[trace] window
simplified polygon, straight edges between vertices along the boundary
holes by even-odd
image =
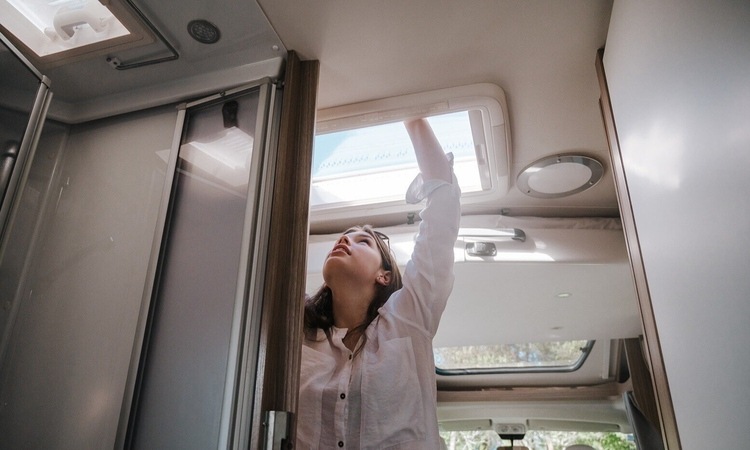
[[[455,172],[462,190],[464,204],[496,198],[506,193],[508,186],[508,158],[495,158],[497,154],[507,154],[508,138],[504,94],[497,86],[483,84],[410,95],[323,110],[318,113],[317,134],[315,139],[310,202],[313,222],[321,216],[327,219],[389,213],[416,209],[404,203],[404,194],[418,172],[414,151],[402,121],[415,117],[426,117],[445,151],[453,154]]]
[[[595,341],[577,340],[534,343],[510,344],[433,348],[437,373],[444,375],[475,373],[532,372],[539,371],[573,371],[581,366],[593,347]]]
[[[574,444],[586,444],[602,450],[635,450],[636,448],[632,434],[614,431],[606,432],[593,432],[529,430],[523,439],[515,441],[514,445],[527,447],[531,450],[563,450],[567,447]],[[481,430],[483,431],[441,431],[440,434],[449,450],[473,450],[479,448],[499,448],[504,445],[509,445],[510,441],[502,441],[494,431]]]
[[[311,206],[332,205],[348,205],[360,203],[374,203],[402,198],[411,181],[419,173],[414,151],[403,124],[398,122],[319,135],[315,140],[315,151],[313,165]],[[474,127],[481,127],[481,111],[463,111],[430,117],[428,120],[444,150],[453,154],[455,171],[463,192],[476,192],[491,185],[491,180],[480,177],[480,164],[487,160],[486,146],[476,143],[473,138],[471,116],[475,117]]]
[[[97,0],[0,0],[0,14],[3,30],[10,34],[10,38],[34,63],[43,65],[77,55],[106,52],[115,46],[142,40],[148,34],[127,8],[123,7],[119,1],[111,0],[106,7]]]

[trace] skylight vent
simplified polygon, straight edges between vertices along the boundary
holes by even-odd
[[[104,53],[114,48],[120,49],[133,46],[134,42],[148,43],[154,41],[144,26],[132,15],[130,10],[115,0],[101,2],[96,0],[0,0],[0,21],[3,31],[35,64],[46,66],[55,62],[66,61],[72,57]]]
[[[410,183],[418,172],[415,154],[402,122],[407,118],[426,117],[445,151],[453,154],[455,172],[463,193],[463,204],[488,201],[504,195],[508,190],[509,137],[504,94],[496,85],[480,84],[380,100],[319,111],[315,142],[310,203],[311,207],[311,221],[364,217],[418,210],[419,206],[405,204],[404,195]]]

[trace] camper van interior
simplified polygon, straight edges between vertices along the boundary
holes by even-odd
[[[703,209],[714,221],[729,210],[713,201],[715,192],[739,205],[748,186],[745,180],[750,56],[750,7],[743,1],[646,3],[614,0],[472,1],[204,0],[0,0],[0,201],[0,448],[221,448],[289,449],[295,435],[303,295],[321,286],[323,261],[342,230],[367,223],[389,236],[389,245],[402,269],[411,255],[423,205],[403,201],[418,168],[402,121],[424,116],[451,160],[462,191],[462,216],[454,253],[455,284],[433,341],[440,434],[447,449],[620,449],[742,448],[750,396],[745,386],[747,332],[746,277],[748,212],[732,211],[733,222],[709,245],[710,226],[693,212]],[[706,158],[706,129],[723,130],[709,140],[717,158]],[[703,230],[705,241],[686,251],[678,238],[693,240]],[[724,88],[717,101],[704,102],[718,79]],[[698,268],[694,254],[708,254]],[[703,304],[709,291],[714,307]]]

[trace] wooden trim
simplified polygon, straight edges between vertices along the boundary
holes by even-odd
[[[643,414],[655,427],[660,429],[658,410],[651,380],[651,374],[647,366],[642,349],[641,340],[637,338],[624,339],[625,351],[636,404]]]
[[[603,62],[603,50],[598,51],[596,61],[596,66],[600,89],[600,105],[610,152],[613,173],[623,227],[638,299],[638,304],[644,332],[644,351],[646,361],[650,367],[651,388],[655,393],[656,403],[666,449],[677,450],[681,448],[666,370],[664,363],[645,269],[640,247],[635,219],[629,194],[626,175],[622,158]]]
[[[302,335],[303,307],[305,284],[309,199],[319,65],[318,61],[302,61],[291,51],[286,62],[275,177],[274,181],[265,287],[263,296],[255,406],[253,414],[253,447],[261,448],[263,414],[267,411],[288,411],[296,414],[297,406]],[[294,443],[296,424],[293,413],[289,429],[290,441]]]

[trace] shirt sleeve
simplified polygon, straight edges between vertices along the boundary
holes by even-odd
[[[440,318],[453,286],[454,247],[458,233],[460,218],[460,189],[454,175],[452,184],[442,180],[427,180],[420,187],[422,197],[427,197],[427,204],[420,214],[421,220],[413,252],[403,274],[403,288],[395,293],[384,306],[397,319],[410,323],[432,337],[437,330]]]

